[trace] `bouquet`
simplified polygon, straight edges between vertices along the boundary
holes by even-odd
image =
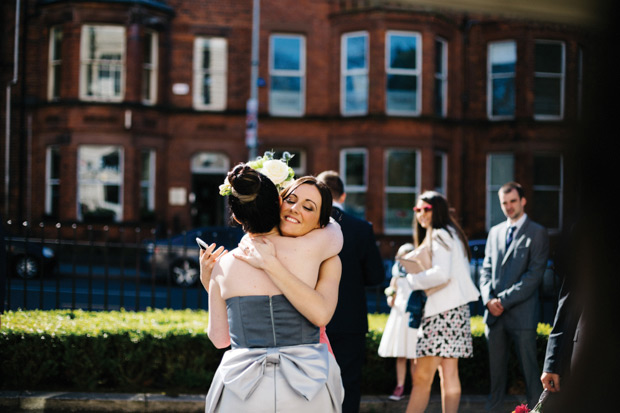
[[[522,404],[518,406],[511,412],[514,413],[529,413],[530,411],[527,404]]]
[[[512,413],[543,413],[543,406],[545,402],[548,398],[551,392],[545,389],[542,393],[537,403],[531,411],[526,404],[522,404],[516,407]]]
[[[261,173],[270,179],[274,184],[280,193],[288,184],[292,182],[295,174],[293,169],[287,164],[293,156],[288,152],[284,152],[281,159],[274,159],[274,152],[267,151],[262,157],[258,157],[256,160],[248,162],[247,165]],[[223,184],[219,186],[219,192],[221,196],[231,195],[232,191],[232,188],[227,178],[226,178]]]

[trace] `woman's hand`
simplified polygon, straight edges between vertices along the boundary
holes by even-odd
[[[274,259],[277,259],[275,245],[268,239],[264,237],[251,238],[245,236],[239,244],[239,249],[233,252],[233,256],[258,269],[267,270]]]
[[[228,252],[222,245],[216,249],[216,244],[212,243],[206,250],[200,249],[200,280],[208,294],[209,290],[209,283],[211,278],[211,274],[214,266],[217,261]]]

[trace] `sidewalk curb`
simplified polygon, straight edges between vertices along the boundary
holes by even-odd
[[[132,394],[122,393],[47,392],[43,391],[0,391],[0,410],[5,413],[38,412],[94,412],[98,413],[109,412],[204,412],[205,394],[196,394],[172,396],[162,394],[142,393]],[[409,397],[405,397],[399,401],[391,401],[387,395],[371,395],[362,397],[360,409],[360,413],[400,413],[405,412]],[[483,411],[486,400],[486,395],[462,395],[459,409],[459,413],[479,413]],[[525,396],[506,395],[504,406],[506,412],[510,412],[525,399]],[[426,413],[441,413],[441,399],[439,394],[431,396]]]
[[[181,395],[174,397],[160,394],[138,393],[140,394],[108,393],[50,392],[8,392],[2,391],[0,395],[0,410],[11,412],[41,411],[88,412],[204,412],[205,395]]]

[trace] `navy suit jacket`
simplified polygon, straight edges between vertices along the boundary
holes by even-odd
[[[528,217],[519,230],[510,246],[506,249],[505,244],[507,229],[506,220],[490,229],[487,241],[483,264],[480,274],[480,290],[484,306],[493,298],[500,298],[504,311],[500,316],[504,321],[506,327],[512,329],[536,329],[538,323],[539,297],[539,287],[546,269],[549,250],[549,243],[546,229],[533,221]],[[489,313],[485,308],[484,320],[490,326],[496,322],[497,318]]]
[[[376,242],[372,226],[369,222],[357,218],[333,206],[331,215],[341,226],[344,240],[343,247],[339,255],[342,262],[342,273],[339,288],[338,302],[333,318],[326,327],[327,335],[348,334],[358,333],[365,334],[368,330],[366,295],[365,287],[379,284],[385,280],[385,273],[382,261]]]
[[[583,267],[579,265],[580,254],[576,254],[576,241],[579,236],[574,232],[574,228],[572,228],[560,238],[557,249],[558,253],[555,260],[555,268],[557,273],[563,276],[563,280],[558,300],[558,304],[552,330],[548,339],[543,371],[554,373],[564,376],[569,375],[571,366],[579,352],[582,344],[579,340],[580,330],[585,325],[582,317],[583,307],[583,300],[582,293],[584,289],[580,282],[583,278],[577,269]]]

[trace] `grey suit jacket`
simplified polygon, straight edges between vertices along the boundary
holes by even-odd
[[[486,245],[485,256],[480,274],[480,290],[484,306],[493,298],[500,298],[504,311],[501,316],[507,328],[516,329],[536,329],[538,321],[539,301],[539,287],[546,269],[549,250],[549,244],[547,230],[540,225],[532,221],[528,217],[520,229],[515,235],[515,239],[506,251],[505,243],[507,230],[506,220],[490,229]],[[497,317],[492,315],[485,309],[484,320],[490,326],[497,322]]]

